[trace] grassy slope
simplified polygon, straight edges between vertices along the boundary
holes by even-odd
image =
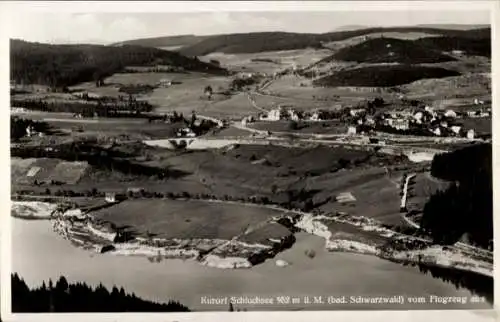
[[[281,214],[280,212],[267,209],[265,210],[253,207],[197,201],[151,200],[129,200],[109,208],[99,210],[92,214],[97,218],[106,221],[112,222],[118,225],[130,225],[140,233],[148,231],[154,234],[158,234],[157,237],[172,238],[212,238],[229,239],[242,233],[249,225],[253,225]]]

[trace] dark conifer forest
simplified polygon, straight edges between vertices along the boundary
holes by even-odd
[[[437,155],[433,159],[431,171],[433,176],[453,182],[446,191],[440,191],[430,198],[424,208],[424,212],[421,223],[422,227],[430,233],[435,242],[447,244],[457,242],[463,234],[467,233],[472,243],[485,248],[491,245],[491,241],[493,237],[493,205],[492,174],[492,144],[478,144],[448,153]]]
[[[189,308],[175,301],[170,301],[167,303],[157,303],[140,299],[134,294],[129,294],[125,292],[123,288],[113,287],[111,291],[106,288],[101,284],[94,288],[84,283],[80,283],[72,284],[68,283],[65,277],[61,276],[55,284],[50,280],[37,288],[29,288],[23,279],[16,274],[11,274],[12,288],[12,313],[19,313],[63,312],[188,312]]]
[[[178,53],[152,48],[126,45],[122,46],[84,45],[54,45],[28,42],[19,40],[10,40],[10,57],[11,67],[10,78],[17,83],[30,84],[41,84],[60,89],[75,84],[88,81],[100,82],[104,78],[122,70],[127,66],[148,66],[163,65],[176,67],[188,71],[196,71],[219,74],[226,73],[224,69],[211,64],[202,62],[195,58],[188,58]]]

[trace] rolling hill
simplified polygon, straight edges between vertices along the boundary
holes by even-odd
[[[491,28],[486,28],[466,30],[449,29],[422,27],[390,27],[386,28],[378,27],[376,28],[371,28],[315,34],[279,32],[264,32],[233,34],[219,35],[209,37],[198,42],[180,49],[180,53],[189,56],[202,56],[215,52],[219,52],[231,54],[242,53],[254,53],[272,51],[303,49],[311,47],[316,48],[322,48],[322,43],[338,41],[374,33],[393,32],[419,32],[433,34],[437,36],[455,37],[481,39],[491,39]]]
[[[400,63],[409,64],[432,63],[437,63],[456,60],[452,57],[444,54],[434,48],[434,43],[421,43],[413,41],[390,38],[373,38],[365,41],[359,44],[341,49],[335,54],[330,56],[330,60],[349,61],[353,61],[363,63]],[[427,44],[430,46],[425,46]]]
[[[145,38],[125,41],[112,44],[110,46],[119,46],[128,45],[148,47],[162,48],[167,47],[182,47],[192,45],[196,43],[206,39],[211,36],[184,35],[180,35],[178,36],[170,36],[149,38]]]
[[[436,67],[429,67],[409,65],[385,65],[381,66],[370,66],[340,71],[321,78],[313,82],[315,86],[332,87],[338,87],[342,86],[351,87],[389,87],[407,84],[420,79],[429,78],[441,78],[461,75],[458,72]]]
[[[110,75],[121,70],[127,66],[142,66],[165,65],[177,67],[187,71],[200,71],[210,73],[225,74],[226,70],[208,63],[202,62],[196,59],[188,58],[178,53],[152,48],[126,45],[118,47],[98,45],[53,45],[27,42],[19,40],[10,40],[11,79],[17,83],[39,84],[48,85],[55,88],[60,88],[82,82],[96,80]]]

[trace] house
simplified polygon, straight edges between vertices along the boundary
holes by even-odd
[[[441,131],[440,127],[437,127],[434,129],[430,131],[435,134],[437,136],[441,136]]]
[[[27,137],[31,137],[31,136],[33,133],[34,132],[32,126],[28,126],[25,131],[26,131],[26,135]]]
[[[367,117],[365,121],[365,124],[368,125],[375,125],[376,122],[375,121],[373,117]]]
[[[484,103],[484,101],[480,100],[479,101],[476,97],[474,100],[474,104],[477,105],[483,105]]]
[[[475,137],[475,133],[474,129],[471,129],[467,131],[467,138],[471,140],[473,140]]]
[[[279,106],[278,108],[270,110],[267,115],[267,120],[272,121],[279,121],[281,118],[281,109]]]
[[[172,81],[167,79],[161,79],[159,83],[160,86],[163,87],[168,87],[172,85]]]
[[[400,118],[401,119],[397,119],[393,120],[392,125],[395,128],[399,130],[408,130],[409,128],[409,120]]]
[[[321,119],[318,112],[315,112],[311,115],[310,120],[313,121],[321,121]]]
[[[353,116],[353,117],[358,115],[366,111],[364,108],[359,108],[361,109],[351,109],[350,111],[350,115]]]
[[[254,122],[255,120],[253,116],[248,116],[244,117],[241,121],[242,126],[246,126],[248,122],[249,123]]]
[[[451,126],[450,128],[452,132],[456,134],[457,135],[459,134],[461,130],[461,126]]]
[[[300,120],[299,119],[299,116],[297,112],[295,110],[291,109],[289,111],[288,109],[288,114],[291,120],[296,121]]]
[[[415,113],[413,117],[414,117],[414,118],[418,123],[418,121],[422,121],[424,114],[422,112],[419,112]]]
[[[357,132],[357,130],[355,126],[349,126],[347,132],[348,135],[355,135]]]
[[[451,110],[447,110],[444,115],[446,117],[455,118],[457,117],[457,113],[455,111]]]
[[[116,201],[116,194],[111,192],[106,192],[105,195],[105,201],[111,203],[117,202]]]
[[[430,113],[432,114],[434,113],[434,109],[431,107],[427,105],[424,107],[424,109],[425,111]]]
[[[196,134],[189,128],[182,128],[177,131],[177,137],[196,137]]]

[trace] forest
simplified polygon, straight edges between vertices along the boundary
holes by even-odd
[[[469,242],[480,247],[487,248],[492,247],[493,229],[492,153],[492,144],[478,144],[448,153],[436,155],[432,161],[431,172],[432,176],[453,182],[446,191],[439,191],[430,198],[426,204],[421,222],[421,227],[430,233],[436,243],[450,244],[459,240],[465,233],[468,237]]]
[[[94,288],[84,283],[69,283],[64,276],[61,276],[54,286],[52,280],[48,280],[48,286],[44,281],[41,287],[35,288],[29,288],[24,280],[16,273],[11,275],[12,299],[12,313],[19,313],[63,312],[188,312],[189,308],[175,301],[170,301],[167,303],[157,303],[141,299],[134,294],[126,293],[123,288],[118,289],[115,285],[110,291],[101,284]]]
[[[49,102],[39,99],[11,99],[11,105],[19,108],[23,108],[28,110],[48,112],[57,112],[81,114],[85,117],[92,117],[96,115],[103,117],[118,117],[122,116],[129,117],[132,115],[137,116],[144,112],[150,112],[154,109],[152,105],[145,101],[138,101],[132,97],[128,99],[110,101],[105,99],[95,100],[88,99],[88,100],[63,101],[59,102],[55,101]]]
[[[188,71],[197,71],[218,74],[226,74],[226,70],[211,64],[202,62],[195,58],[188,58],[178,53],[152,48],[126,45],[122,46],[83,45],[54,45],[28,42],[19,40],[10,39],[10,59],[11,67],[10,78],[17,83],[24,84],[40,84],[47,85],[54,89],[61,88],[83,82],[94,81],[98,82],[104,78],[122,70],[128,66],[155,66],[160,65],[180,67]]]

